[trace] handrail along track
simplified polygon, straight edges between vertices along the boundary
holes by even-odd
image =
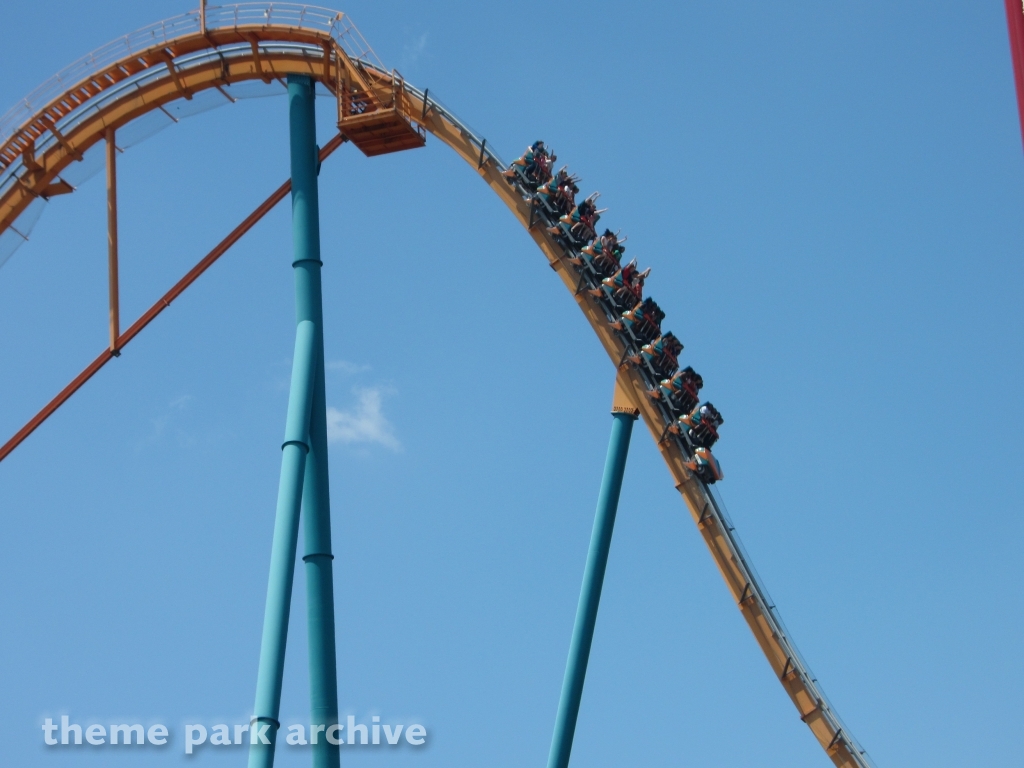
[[[581,275],[569,259],[572,253],[533,219],[534,201],[504,178],[505,163],[485,140],[429,94],[387,71],[345,15],[328,9],[282,3],[245,3],[207,8],[204,31],[197,11],[159,23],[117,40],[64,69],[0,118],[0,240],[33,201],[73,190],[59,175],[101,140],[107,127],[119,128],[148,113],[212,89],[233,101],[228,88],[249,80],[275,81],[293,73],[309,74],[339,97],[339,122],[344,133],[347,118],[341,105],[359,102],[361,110],[394,112],[416,130],[431,133],[468,162],[522,223],[578,303],[618,371],[619,380],[639,410],[727,586],[771,666],[805,722],[836,766],[843,768],[870,768],[871,762],[839,718],[797,650],[752,566],[717,495],[683,465],[686,459],[676,440],[665,440],[666,415],[645,393],[652,383],[641,369],[623,362],[632,350],[628,338],[611,328],[607,310],[600,300],[579,289]],[[369,155],[392,138],[375,136],[373,145],[356,143]]]

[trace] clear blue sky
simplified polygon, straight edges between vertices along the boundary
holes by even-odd
[[[358,1],[344,7],[387,64],[444,101],[507,159],[543,137],[610,209],[604,221],[629,235],[630,254],[654,270],[648,284],[724,416],[721,491],[757,568],[833,704],[881,768],[1019,764],[1022,715],[1021,483],[1024,166],[1002,2],[415,4]],[[613,369],[570,297],[512,216],[460,159],[434,140],[423,150],[369,160],[348,145],[320,173],[329,400],[336,430],[331,449],[340,692],[343,713],[428,726],[427,748],[343,752],[346,766],[542,766],[546,759],[607,441]],[[0,467],[0,738],[6,766],[178,766],[183,722],[245,722],[252,708],[293,333],[288,207],[281,205]],[[777,682],[731,599],[646,432],[636,432],[627,470],[572,764],[814,768],[829,764]],[[285,100],[248,100],[192,118],[127,151],[120,159],[123,319],[133,320],[288,175]],[[0,272],[0,441],[15,431],[106,345],[105,196],[100,176],[50,204],[31,239]],[[0,35],[0,111],[68,62],[130,30],[189,9],[170,0],[73,2],[7,3]],[[166,722],[178,740],[166,752],[44,749],[40,722],[64,713],[79,722]],[[308,718],[302,573],[298,574],[282,711],[285,724]],[[197,752],[195,765],[242,765],[244,753]],[[332,103],[320,101],[320,141],[330,136]],[[279,766],[306,765],[307,755],[284,750]]]

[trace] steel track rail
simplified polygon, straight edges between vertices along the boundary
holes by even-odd
[[[723,506],[710,489],[683,466],[685,458],[674,441],[664,441],[665,420],[646,394],[648,388],[636,368],[628,364],[619,368],[620,377],[642,416],[729,589],[767,659],[801,716],[835,765],[844,768],[872,768],[872,762],[837,715],[791,639],[726,516]],[[531,204],[512,189],[501,173],[506,167],[484,140],[445,108],[429,99],[429,94],[407,85],[414,106],[409,115],[464,158],[499,196],[529,232],[584,313],[613,363],[618,366],[627,354],[621,338],[610,329],[604,310],[587,292],[578,292],[579,277],[562,246],[549,235],[541,222],[531,222]],[[390,77],[382,72],[379,77]]]
[[[253,79],[272,81],[293,73],[310,75],[335,92],[337,67],[346,65],[382,94],[394,87],[395,77],[382,66],[358,33],[338,12],[293,5],[251,3],[208,10],[209,29],[200,33],[197,14],[187,14],[136,33],[69,67],[0,119],[0,147],[20,146],[20,159],[0,158],[0,236],[15,223],[19,214],[58,179],[61,171],[101,139],[107,126],[122,126],[155,109],[206,90]],[[403,113],[456,152],[476,171],[526,228],[585,315],[619,373],[620,381],[640,412],[728,588],[769,663],[806,724],[836,766],[843,768],[872,768],[872,762],[840,720],[793,643],[715,493],[684,466],[685,457],[674,440],[664,440],[665,416],[646,395],[649,386],[637,368],[624,363],[628,350],[622,338],[610,327],[604,307],[586,292],[578,292],[579,276],[565,249],[531,216],[532,204],[502,176],[505,165],[486,140],[425,91],[403,82]],[[95,362],[27,425],[34,429],[110,357]],[[189,273],[175,288],[179,293],[200,274]],[[109,72],[120,72],[123,77],[102,79]],[[129,53],[116,56],[121,43]],[[58,115],[54,105],[61,105],[65,111]]]

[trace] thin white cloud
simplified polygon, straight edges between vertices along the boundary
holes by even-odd
[[[353,375],[369,371],[371,367],[365,364],[359,364],[344,360],[327,361],[326,366],[328,370],[337,371],[346,376]]]
[[[168,403],[161,413],[150,419],[151,429],[150,433],[136,448],[140,448],[144,445],[152,444],[162,439],[167,428],[176,420],[176,416],[188,410],[193,399],[191,395],[186,394],[178,397]],[[191,442],[191,437],[182,430],[178,429],[179,442]]]
[[[354,388],[358,401],[353,409],[342,411],[332,407],[327,407],[327,432],[329,441],[350,444],[368,443],[381,445],[395,451],[401,450],[401,444],[395,436],[393,426],[382,413],[383,390],[376,388]]]
[[[186,410],[192,400],[192,396],[185,394],[169,402],[163,413],[156,417],[150,420],[153,427],[151,439],[156,439],[161,435],[166,427],[171,421],[175,414]]]
[[[414,41],[410,44],[406,44],[403,48],[402,63],[403,67],[409,67],[417,61],[425,49],[428,41],[428,33],[424,32]]]

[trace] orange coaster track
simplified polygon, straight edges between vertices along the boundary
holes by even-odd
[[[578,288],[581,278],[564,247],[531,217],[532,205],[501,175],[506,166],[488,145],[449,111],[394,73],[387,71],[344,14],[322,8],[280,3],[247,3],[206,9],[170,19],[122,38],[69,66],[0,118],[0,263],[28,233],[17,224],[35,202],[74,190],[63,177],[113,130],[119,130],[158,110],[176,122],[174,111],[211,90],[227,103],[236,99],[231,92],[249,81],[278,82],[293,73],[313,77],[337,97],[339,135],[320,151],[322,159],[347,139],[369,156],[423,145],[426,132],[448,145],[482,177],[528,231],[593,328],[618,372],[619,385],[641,414],[732,596],[772,668],[806,724],[837,767],[868,768],[872,764],[839,719],[797,651],[741,547],[715,493],[684,466],[685,458],[674,440],[664,440],[666,423],[661,412],[647,394],[647,385],[635,367],[625,362],[628,352],[597,300]],[[287,182],[130,328],[0,450],[1,461],[46,418],[288,192]]]

